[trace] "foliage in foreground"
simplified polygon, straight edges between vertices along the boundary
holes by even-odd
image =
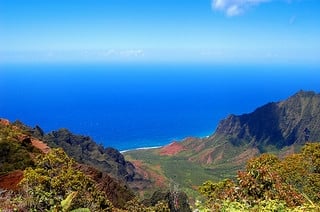
[[[36,159],[34,168],[29,167],[24,172],[24,177],[20,184],[21,189],[18,193],[12,192],[6,192],[0,195],[0,208],[11,211],[69,211],[73,212],[82,211],[116,211],[121,212],[126,211],[149,212],[153,211],[170,212],[167,202],[159,202],[153,206],[147,207],[142,204],[137,200],[133,200],[127,203],[125,209],[116,209],[107,198],[106,194],[99,190],[95,182],[82,172],[76,169],[76,164],[73,159],[69,158],[62,149],[53,149],[47,154],[39,155]]]
[[[259,211],[315,211],[320,210],[320,143],[309,143],[304,146],[299,154],[292,154],[282,160],[271,154],[264,154],[256,158],[249,160],[244,171],[239,171],[237,175],[237,180],[233,181],[228,179],[215,183],[209,181],[205,183],[200,187],[199,191],[207,200],[205,206],[202,206],[202,211]]]
[[[31,153],[39,153],[31,144],[31,140],[27,138],[24,138],[23,132],[14,126],[12,125],[7,126],[0,123],[0,174],[4,174],[14,170],[20,169],[21,170],[25,169],[26,167],[33,166],[32,156]]]
[[[50,153],[39,157],[35,168],[27,168],[24,173],[24,178],[21,183],[21,185],[24,189],[25,193],[23,195],[24,199],[28,200],[28,208],[39,210],[54,210],[61,211],[62,209],[61,202],[71,194],[74,194],[73,201],[69,207],[70,209],[83,208],[88,208],[92,210],[98,210],[102,209],[111,211],[112,205],[107,199],[104,193],[100,192],[95,184],[96,183],[83,173],[75,169],[75,161],[68,157],[62,149],[53,149]]]

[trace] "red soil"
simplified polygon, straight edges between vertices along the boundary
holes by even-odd
[[[147,171],[143,168],[143,162],[139,160],[131,160],[130,162],[133,164],[136,169],[137,173],[139,173],[142,177],[143,175],[143,178],[149,179],[149,175]]]
[[[130,162],[135,166],[137,173],[139,173],[145,179],[151,180],[153,181],[155,186],[160,187],[164,187],[166,184],[166,179],[160,174],[156,172],[158,171],[161,171],[161,166],[159,165],[154,166],[153,169],[154,167],[157,171],[153,170],[144,164],[142,161],[138,160],[131,160]]]
[[[161,176],[163,175],[156,173],[158,172],[150,172],[150,178],[155,180],[155,185],[158,187],[164,187],[166,184],[164,176]],[[159,165],[158,164],[155,168],[158,170],[161,170],[161,166]]]
[[[0,124],[5,125],[3,126],[8,126],[10,124],[9,120],[1,118],[0,119]]]
[[[18,189],[18,185],[23,178],[23,171],[17,170],[18,171],[14,171],[1,176],[0,177],[0,187],[1,189],[10,190],[16,190]]]
[[[47,153],[50,151],[50,147],[48,145],[41,141],[37,139],[33,138],[31,138],[32,145],[40,150],[44,153],[46,154]]]
[[[46,154],[47,153],[50,151],[50,147],[46,144],[40,140],[35,138],[31,137],[31,141],[32,145],[40,150],[44,153]],[[9,126],[10,124],[9,120],[1,118],[0,119],[0,124],[5,126]],[[22,136],[19,136],[19,140],[22,140],[29,136],[24,135],[20,135]],[[19,130],[19,128],[15,126],[13,126],[14,129]]]
[[[185,150],[184,146],[181,144],[177,142],[174,142],[160,149],[160,155],[166,155],[171,156],[177,154],[182,151]]]

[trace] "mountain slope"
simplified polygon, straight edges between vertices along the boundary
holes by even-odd
[[[31,128],[16,120],[15,124],[34,137],[43,141],[51,147],[54,148],[60,147],[71,157],[79,163],[85,164],[93,167],[102,172],[106,173],[115,179],[122,181],[122,183],[126,184],[133,190],[138,191],[151,186],[150,181],[145,179],[142,175],[137,172],[135,167],[132,163],[125,160],[123,155],[116,149],[109,147],[106,148],[98,144],[88,136],[77,135],[72,133],[67,129],[61,129],[45,134],[42,129],[38,126]]]
[[[233,145],[242,140],[248,143],[251,142],[257,146],[270,145],[274,145],[279,148],[282,148],[294,144],[301,144],[310,140],[318,140],[320,137],[319,127],[320,123],[320,95],[313,92],[307,92],[301,91],[284,101],[276,103],[269,103],[257,109],[252,113],[238,116],[232,115],[221,121],[216,131],[217,135],[231,136]]]
[[[132,190],[128,188],[128,183],[141,191],[150,183],[143,178],[140,179],[134,172],[131,172],[133,179],[128,178],[128,172],[122,169],[128,165],[135,170],[135,167],[124,159],[123,155],[116,150],[111,148],[104,148],[98,145],[88,137],[75,135],[65,129],[50,133],[45,135],[40,127],[31,128],[18,121],[11,124],[8,120],[0,119],[0,208],[6,210],[10,211],[14,209],[24,211],[36,207],[41,209],[55,207],[63,207],[61,201],[70,197],[73,204],[84,205],[88,207],[96,208],[93,211],[132,211],[133,208],[138,211],[168,211],[170,207],[174,211],[191,211],[187,200],[187,196],[182,192],[166,192],[165,196],[153,195],[151,199],[144,204],[138,200]],[[56,147],[64,147],[74,159],[72,159],[60,148],[57,149],[51,148],[46,144]],[[87,165],[75,162],[74,158],[84,163],[92,163],[92,166]],[[40,199],[45,199],[40,205]],[[79,193],[84,191],[83,195]],[[110,207],[116,207],[111,210]],[[75,198],[78,194],[81,195]]]
[[[238,115],[230,115],[219,123],[215,133],[210,137],[202,139],[189,139],[181,143],[190,155],[190,160],[196,161],[208,165],[220,162],[224,159],[230,161],[232,159],[240,164],[244,162],[244,160],[257,154],[272,150],[277,152],[283,150],[291,149],[300,146],[308,141],[320,141],[320,95],[313,92],[300,91],[286,100],[278,102],[272,102],[265,105],[248,114]]]
[[[264,152],[272,152],[281,155],[292,153],[299,149],[302,145],[308,141],[320,141],[320,95],[313,92],[300,91],[284,101],[269,103],[248,114],[238,115],[230,115],[219,123],[215,133],[207,138],[188,138],[183,140],[158,149],[144,150],[138,150],[125,153],[126,159],[134,161],[136,165],[140,163],[150,172],[148,176],[152,176],[156,166],[158,167],[156,174],[162,174],[167,181],[173,180],[185,189],[190,191],[196,186],[207,180],[218,180],[235,176],[235,171],[242,168],[247,160]],[[157,183],[157,179],[150,179],[155,183]]]
[[[102,146],[95,143],[90,137],[86,136],[76,135],[72,134],[69,130],[65,129],[59,129],[61,130],[51,132],[43,136],[43,139],[51,146],[55,146],[63,148],[67,153],[67,154],[73,158],[78,162],[93,166],[112,175],[125,181],[130,181],[133,177],[134,168],[131,163],[125,161],[123,156],[116,150],[112,148],[105,148]]]
[[[0,193],[6,192],[8,190],[17,190],[21,189],[18,185],[24,177],[23,171],[27,168],[34,168],[36,160],[38,156],[46,154],[51,151],[51,148],[47,146],[46,140],[39,139],[41,132],[37,138],[32,135],[32,132],[40,132],[40,128],[38,127],[33,130],[27,126],[24,125],[20,122],[10,123],[8,120],[0,119]],[[122,178],[116,178],[112,177],[106,172],[100,171],[92,167],[78,163],[77,170],[79,170],[91,178],[98,186],[99,190],[103,192],[113,204],[115,207],[124,207],[124,205],[135,197],[134,193],[125,185],[121,182]],[[0,202],[0,208],[1,206],[1,200]]]

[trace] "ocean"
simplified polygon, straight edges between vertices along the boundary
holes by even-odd
[[[74,133],[92,137],[96,142],[106,147],[110,146],[122,150],[166,145],[174,140],[178,140],[191,136],[203,137],[214,133],[219,121],[230,114],[241,114],[251,112],[258,107],[272,101],[279,101],[287,98],[300,90],[307,90],[320,91],[320,68],[311,66],[257,65],[207,65],[151,64],[147,65],[137,64],[88,64],[84,65],[58,64],[25,65],[1,64],[0,69],[0,117],[9,119],[10,121],[19,120],[30,126],[38,125],[46,132],[66,127]]]

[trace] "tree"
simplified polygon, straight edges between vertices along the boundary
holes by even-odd
[[[256,202],[259,202],[267,200],[278,200],[285,201],[288,206],[294,206],[301,205],[304,201],[304,197],[291,185],[287,183],[279,173],[277,168],[279,165],[280,161],[275,155],[267,154],[262,154],[261,156],[252,159],[247,162],[246,171],[238,171],[238,177],[237,177],[239,189],[239,194],[241,198],[247,201],[252,205]]]
[[[23,197],[27,200],[27,207],[31,209],[41,210],[52,210],[61,211],[61,202],[67,198],[71,194],[75,195],[69,209],[84,208],[88,208],[94,211],[112,211],[112,204],[107,199],[104,193],[98,191],[97,187],[94,181],[92,180],[83,173],[75,169],[75,164],[74,160],[68,157],[62,149],[52,149],[48,154],[39,156],[36,160],[36,168],[27,168],[24,173],[24,178],[21,183],[26,192]]]
[[[238,171],[237,177],[236,181],[226,180],[217,183],[207,182],[202,185],[199,190],[202,195],[207,198],[207,208],[212,209],[212,208],[221,210],[227,207],[234,208],[240,208],[243,210],[274,208],[278,210],[294,208],[298,210],[319,209],[320,197],[320,143],[307,143],[299,154],[292,154],[281,160],[274,155],[268,154],[263,154],[248,161],[244,171]]]

